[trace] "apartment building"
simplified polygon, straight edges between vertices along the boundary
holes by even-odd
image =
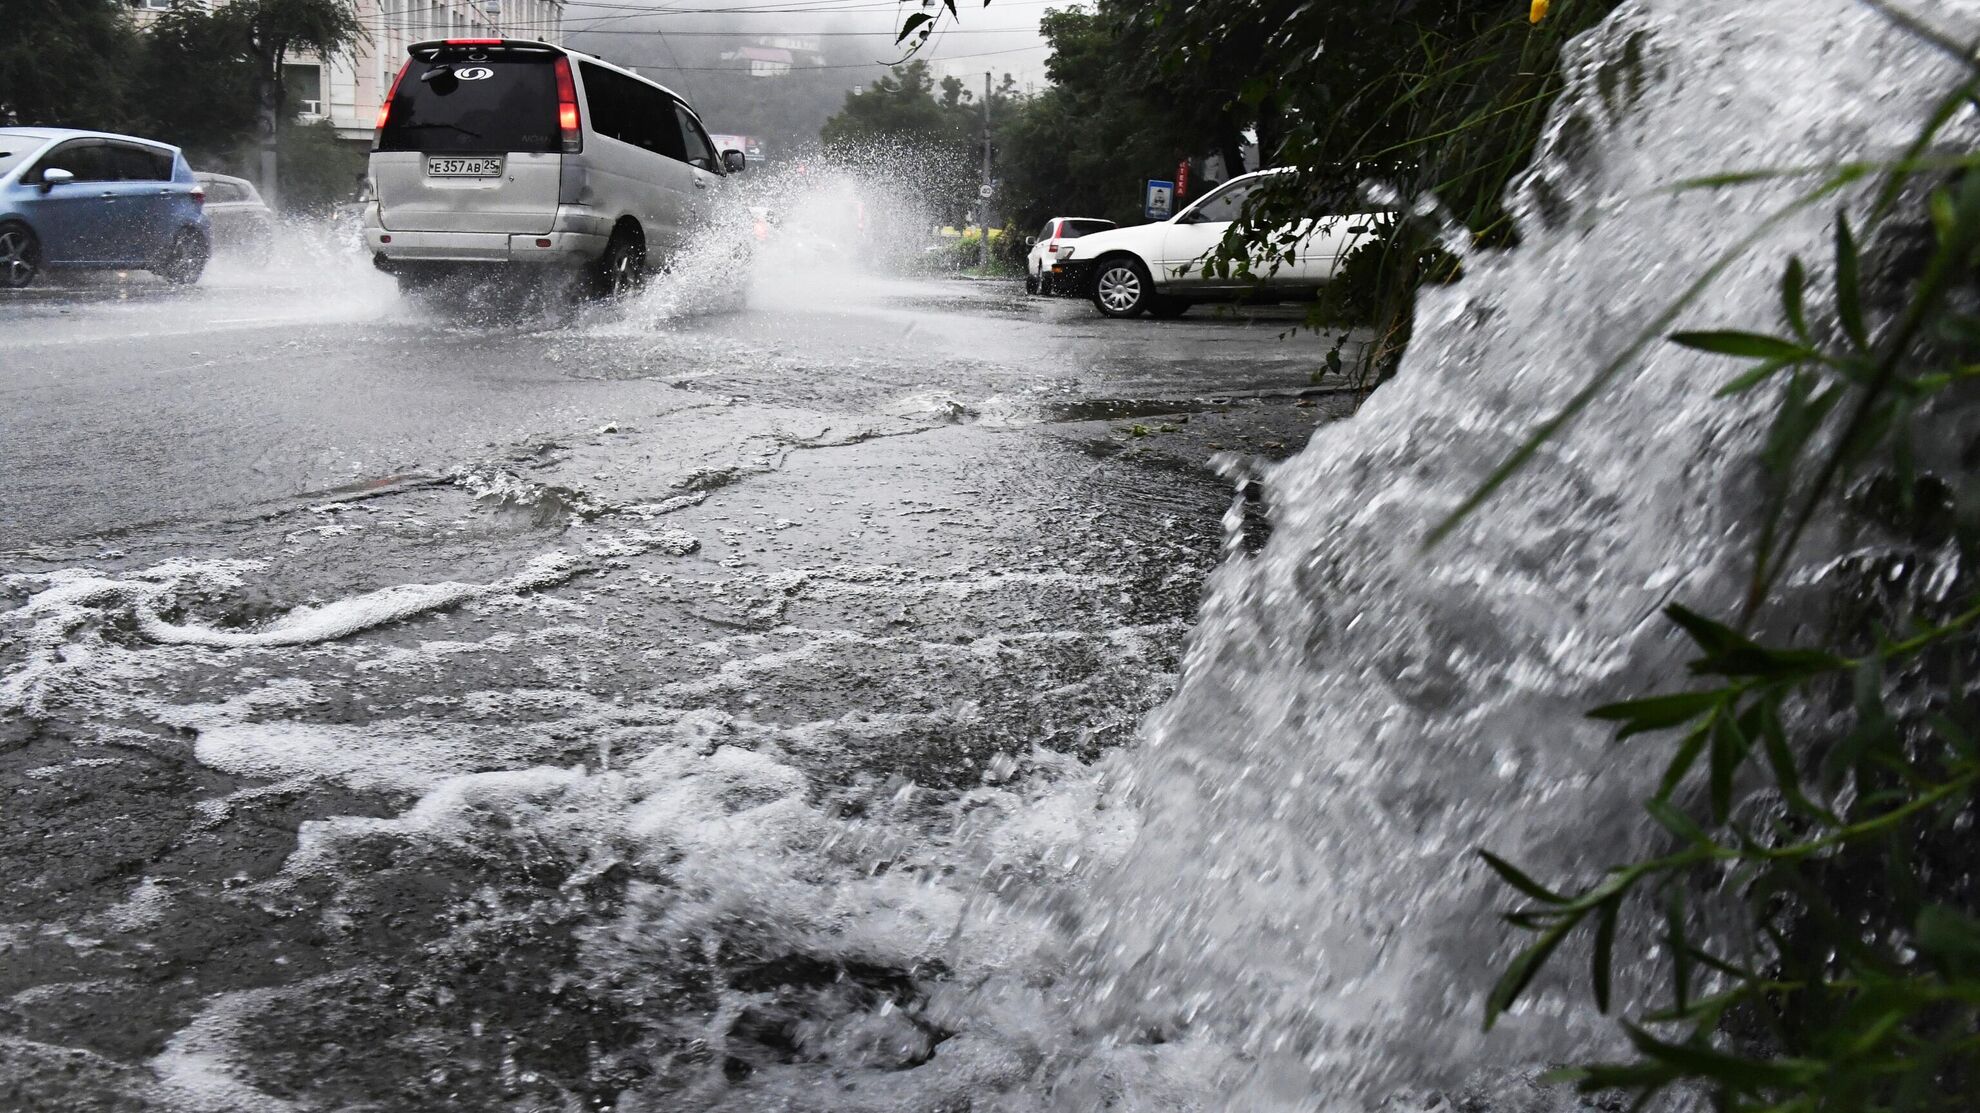
[[[369,144],[382,101],[405,58],[408,44],[430,39],[456,37],[502,37],[561,42],[565,0],[355,0],[354,9],[365,36],[351,55],[326,63],[310,57],[294,59],[283,67],[291,104],[303,119],[328,119],[343,138]],[[131,0],[141,26],[171,6],[172,0]]]

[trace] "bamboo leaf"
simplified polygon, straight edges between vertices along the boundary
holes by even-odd
[[[1654,801],[1667,801],[1695,763],[1711,735],[1710,720],[1697,725],[1686,735],[1661,778]]]
[[[913,35],[916,30],[926,24],[932,23],[935,17],[931,13],[919,12],[907,17],[896,40],[897,45]]]
[[[1542,935],[1540,939],[1516,956],[1489,994],[1486,1004],[1485,1030],[1490,1031],[1504,1012],[1517,1000],[1568,934],[1580,923],[1583,915],[1579,914],[1564,919]]]
[[[1723,688],[1704,691],[1677,693],[1604,705],[1587,712],[1590,718],[1621,723],[1617,738],[1622,738],[1679,725],[1717,706],[1726,697]]]
[[[1783,312],[1796,336],[1806,342],[1809,336],[1809,330],[1806,322],[1805,301],[1806,271],[1801,259],[1797,256],[1791,258],[1785,269],[1781,283]]]
[[[1715,397],[1728,397],[1742,393],[1764,382],[1783,370],[1806,361],[1798,359],[1791,360],[1773,360],[1762,363],[1734,378],[1716,392]]]
[[[1592,961],[1593,992],[1599,1012],[1607,1014],[1610,1003],[1612,954],[1621,898],[1616,898],[1602,905],[1597,914],[1598,918]]]
[[[1663,827],[1688,843],[1695,845],[1712,846],[1717,845],[1713,839],[1687,815],[1664,798],[1654,798],[1644,803],[1645,810]]]
[[[1692,331],[1675,333],[1670,338],[1673,343],[1700,351],[1730,356],[1797,362],[1815,358],[1817,353],[1805,346],[1780,338],[1757,333],[1730,330]]]
[[[1845,332],[1857,349],[1866,350],[1869,346],[1860,299],[1860,263],[1857,245],[1846,213],[1838,212],[1835,238],[1837,302],[1838,314]]]
[[[1509,885],[1529,897],[1550,904],[1567,904],[1570,898],[1546,888],[1534,881],[1523,872],[1503,859],[1483,849],[1476,851],[1487,865]]]

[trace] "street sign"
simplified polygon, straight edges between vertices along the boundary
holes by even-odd
[[[1145,216],[1151,220],[1166,220],[1172,215],[1174,203],[1175,184],[1171,181],[1159,180],[1148,180],[1145,201]]]
[[[1190,176],[1190,163],[1186,160],[1182,160],[1178,165],[1175,182],[1175,197],[1179,201],[1188,195]]]
[[[979,197],[983,199],[988,199],[993,196],[994,190],[992,186],[987,184],[979,186]]]

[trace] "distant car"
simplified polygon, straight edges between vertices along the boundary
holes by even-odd
[[[1272,300],[1310,297],[1332,280],[1340,259],[1369,238],[1386,217],[1355,212],[1302,220],[1297,227],[1286,229],[1293,241],[1292,260],[1247,277],[1211,275],[1201,261],[1217,246],[1240,213],[1247,198],[1274,175],[1287,171],[1274,169],[1236,177],[1201,198],[1167,221],[1090,234],[1061,250],[1059,261],[1050,265],[1051,277],[1089,296],[1103,315],[1124,319],[1146,313],[1161,319],[1180,316],[1196,303],[1261,298]]]
[[[216,173],[202,171],[194,173],[206,193],[205,210],[209,218],[215,251],[219,254],[232,254],[253,266],[265,266],[273,256],[275,223],[274,214],[261,197],[252,182],[242,178]]]
[[[203,210],[204,193],[178,147],[118,134],[51,128],[0,128],[0,286],[17,288],[29,285],[45,269],[149,269],[171,282],[191,285],[200,278],[211,251],[210,223]]]
[[[1030,251],[1027,258],[1026,291],[1031,294],[1049,294],[1060,291],[1051,271],[1052,265],[1071,241],[1088,234],[1117,228],[1115,222],[1093,218],[1074,218],[1056,217],[1047,221],[1040,233],[1028,240]]]

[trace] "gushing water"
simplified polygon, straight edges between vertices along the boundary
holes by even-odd
[[[1517,201],[1524,248],[1471,259],[1461,285],[1424,296],[1413,348],[1397,380],[1266,478],[1276,529],[1265,551],[1217,574],[1177,694],[1148,724],[1131,773],[1142,825],[1127,859],[1087,899],[1082,988],[1101,1023],[1222,1042],[1232,1053],[1218,1105],[1235,1110],[1332,1108],[1404,1085],[1446,1085],[1483,1066],[1546,1062],[1598,1044],[1607,1024],[1574,994],[1544,993],[1487,1039],[1480,1034],[1483,996],[1514,941],[1496,918],[1505,896],[1471,853],[1482,845],[1552,878],[1592,877],[1651,838],[1639,809],[1663,763],[1655,745],[1618,745],[1585,709],[1674,680],[1679,647],[1655,615],[1670,600],[1721,613],[1736,609],[1746,567],[1735,537],[1755,510],[1760,403],[1711,399],[1725,364],[1669,345],[1655,346],[1452,539],[1428,552],[1422,540],[1540,420],[1554,414],[1718,256],[1809,186],[1796,178],[1732,190],[1679,189],[1681,181],[1723,171],[1818,165],[1896,153],[1958,76],[1956,67],[1862,4],[1795,0],[1725,6],[1653,0],[1627,5],[1570,52],[1571,84]],[[1776,319],[1775,277],[1788,254],[1825,259],[1832,215],[1818,209],[1795,216],[1724,276],[1678,327],[1749,327]],[[1960,43],[1972,40],[1980,5],[1938,4],[1930,14]]]

